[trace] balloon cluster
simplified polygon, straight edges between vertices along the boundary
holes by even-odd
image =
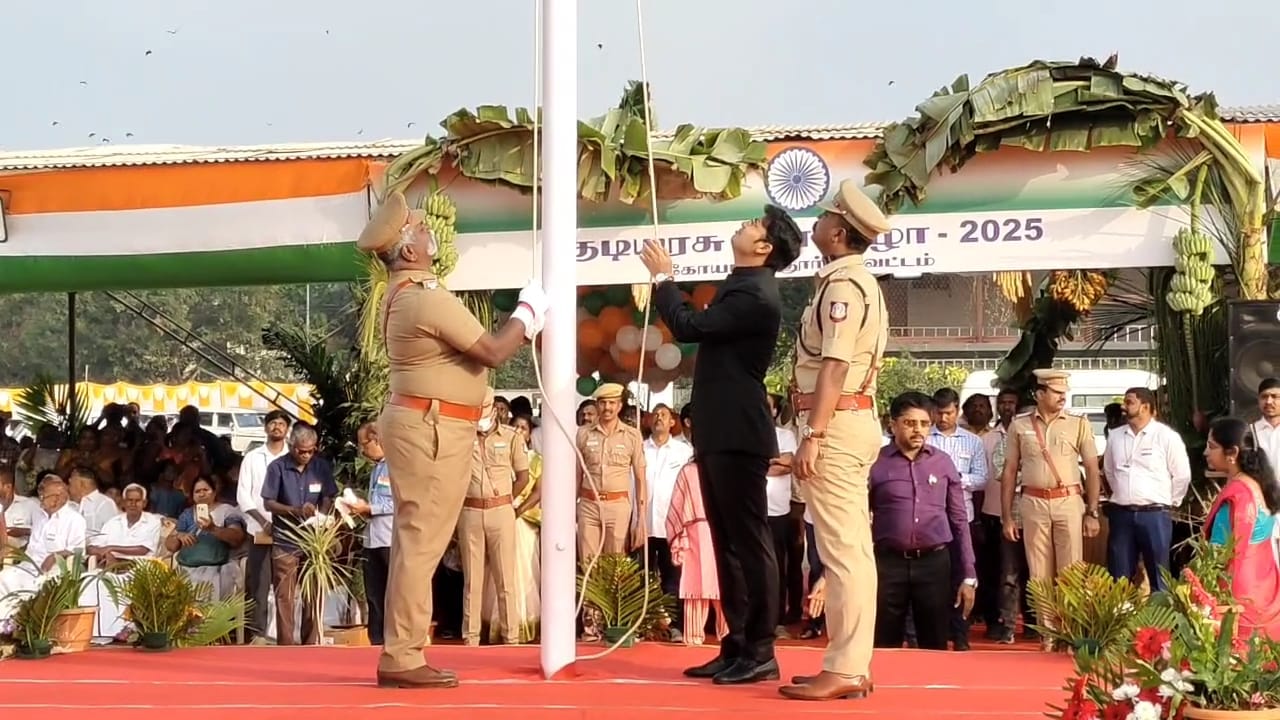
[[[643,362],[643,381],[651,392],[662,392],[677,378],[692,376],[697,345],[677,343],[654,309],[650,311],[649,324],[645,325],[643,308],[636,308],[628,286],[579,287],[577,318],[577,393],[587,397],[603,382],[629,383],[634,381]],[[686,301],[696,310],[703,310],[715,296],[716,286],[710,283],[697,285],[683,293]],[[518,295],[513,291],[503,290],[494,292],[493,303],[496,310],[507,314],[515,308]]]

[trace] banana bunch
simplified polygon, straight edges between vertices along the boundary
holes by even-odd
[[[1071,307],[1081,314],[1087,314],[1105,295],[1109,287],[1109,281],[1105,273],[1094,271],[1054,271],[1050,277],[1048,285],[1049,294],[1056,301]]]
[[[448,196],[438,192],[432,192],[424,196],[422,206],[425,216],[425,222],[437,244],[437,249],[433,262],[433,269],[437,278],[444,280],[455,268],[459,257],[455,242],[456,234],[456,206]]]
[[[994,273],[994,281],[1006,299],[1015,304],[1030,292],[1030,281],[1025,272],[1019,271],[1002,271]]]
[[[1175,254],[1175,270],[1166,297],[1168,308],[1176,312],[1199,316],[1214,300],[1212,288],[1216,273],[1212,264],[1213,241],[1207,236],[1193,229],[1185,227],[1179,230],[1172,241]]]

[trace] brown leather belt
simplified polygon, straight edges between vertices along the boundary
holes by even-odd
[[[939,544],[932,546],[908,550],[901,550],[893,548],[883,547],[877,547],[875,550],[876,554],[881,555],[895,557],[901,557],[905,559],[919,559],[947,548],[947,544]]]
[[[512,504],[512,496],[508,493],[507,495],[478,498],[468,497],[464,499],[464,508],[484,510],[501,507]]]
[[[482,415],[482,408],[435,400],[397,393],[391,393],[388,404],[416,411],[427,412],[438,402],[439,414],[444,417],[473,422],[479,421]]]
[[[1060,487],[1050,488],[1038,488],[1023,486],[1021,490],[1023,494],[1028,496],[1046,500],[1058,499],[1081,494],[1081,488],[1078,484]]]
[[[606,502],[620,500],[629,499],[629,491],[597,491],[586,488],[579,489],[579,498],[589,500]]]
[[[870,395],[859,393],[847,393],[840,396],[837,401],[835,411],[856,410],[871,410],[874,406],[874,398]],[[793,409],[797,412],[806,412],[813,408],[817,393],[795,393],[792,398]]]

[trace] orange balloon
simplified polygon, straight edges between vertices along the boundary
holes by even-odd
[[[624,309],[614,306],[608,306],[600,310],[597,319],[606,344],[611,344],[619,329],[631,323],[631,317]]]
[[[599,360],[597,370],[602,378],[606,380],[613,380],[620,376],[622,372],[609,353],[603,353]]]
[[[641,356],[639,351],[620,351],[618,363],[620,369],[628,373],[634,373],[638,371],[641,360]]]
[[[601,356],[606,354],[602,348],[592,348],[580,347],[577,362],[577,371],[580,376],[585,376],[593,373],[597,370]]]
[[[717,288],[714,284],[708,283],[698,284],[692,294],[692,303],[696,309],[702,310],[709,305],[714,298],[717,292]]]
[[[601,348],[606,344],[603,331],[596,319],[592,318],[588,318],[580,322],[578,326],[578,344],[580,348]]]

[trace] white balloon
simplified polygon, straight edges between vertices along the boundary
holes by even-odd
[[[673,344],[667,343],[658,347],[655,353],[654,360],[656,366],[661,369],[667,371],[673,370],[679,366],[682,360],[682,356],[679,348]]]
[[[662,344],[663,340],[661,332],[655,327],[651,325],[646,328],[644,335],[644,343],[647,351],[652,352]]]
[[[619,328],[615,337],[615,344],[622,352],[633,352],[639,349],[642,337],[639,328],[629,325]]]

